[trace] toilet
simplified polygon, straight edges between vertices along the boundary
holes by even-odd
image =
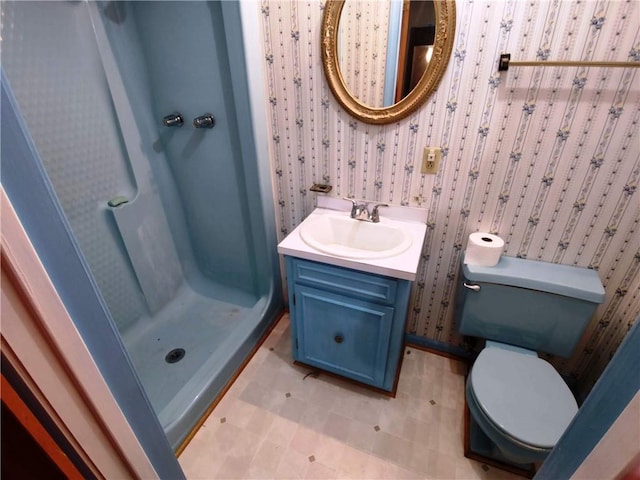
[[[521,466],[541,461],[549,454],[579,409],[575,398],[558,372],[545,360],[538,357],[538,351],[569,358],[572,354],[598,304],[604,301],[605,291],[595,270],[502,256],[497,265],[490,267],[463,264],[456,296],[455,315],[458,331],[464,335],[486,340],[485,347],[481,350],[470,371],[466,385],[466,397],[470,415],[469,446],[474,453],[500,461]]]

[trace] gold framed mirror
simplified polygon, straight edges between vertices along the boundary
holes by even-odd
[[[362,0],[327,0],[322,20],[321,39],[322,61],[326,79],[331,90],[338,103],[350,114],[363,122],[373,124],[386,124],[398,121],[410,115],[423,105],[437,88],[448,65],[455,37],[455,0],[432,0],[434,15],[432,41],[425,71],[412,89],[405,89],[407,94],[402,95],[400,82],[392,95],[393,103],[386,106],[366,104],[367,95],[353,95],[354,88],[347,85],[340,64],[340,51],[345,49],[344,42],[340,37],[340,20],[346,2],[358,2]],[[399,28],[406,27],[406,13],[408,9],[409,0],[403,0],[403,25]],[[400,60],[408,55],[402,53],[403,46],[400,45]],[[361,39],[355,39],[356,45],[360,47]],[[407,31],[398,35],[407,37]],[[398,67],[397,71],[402,71],[404,67]],[[375,30],[379,29],[376,23]],[[376,56],[377,51],[371,55]]]

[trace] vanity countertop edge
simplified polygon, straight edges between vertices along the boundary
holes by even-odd
[[[405,280],[414,281],[416,277],[426,232],[426,211],[422,209],[402,207],[393,207],[389,209],[390,216],[385,216],[381,210],[381,223],[386,221],[400,223],[410,234],[412,238],[412,245],[404,252],[396,256],[379,259],[354,259],[335,256],[320,251],[310,246],[301,238],[300,233],[303,221],[284,239],[278,244],[277,251],[281,254],[351,269]],[[349,212],[320,206],[313,211],[308,217],[328,214],[349,216]]]

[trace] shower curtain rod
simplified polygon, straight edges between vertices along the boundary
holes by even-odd
[[[640,62],[629,62],[607,61],[545,61],[541,60],[535,61],[511,61],[511,54],[501,54],[500,56],[498,70],[501,71],[507,71],[510,66],[518,67],[521,66],[564,66],[573,67],[577,66],[598,67],[627,68],[635,68],[640,67]]]

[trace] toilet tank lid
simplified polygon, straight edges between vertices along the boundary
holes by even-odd
[[[497,265],[491,267],[463,264],[463,273],[466,279],[470,281],[498,284],[538,290],[588,301],[595,303],[603,303],[605,299],[605,291],[596,271],[588,268],[555,264],[545,262],[502,256]]]

